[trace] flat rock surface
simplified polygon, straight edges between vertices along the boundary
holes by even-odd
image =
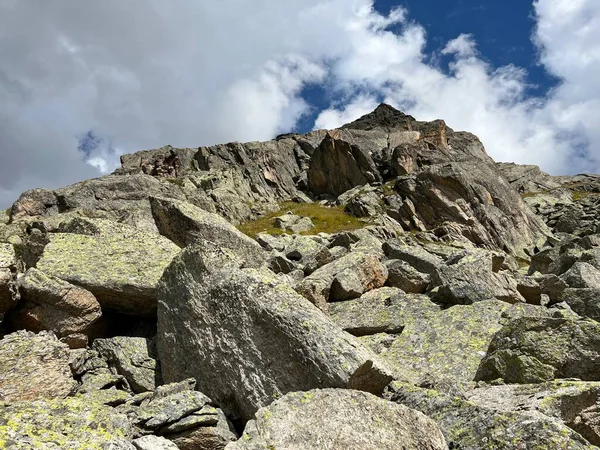
[[[118,312],[136,315],[151,314],[156,308],[156,285],[165,268],[180,250],[173,242],[159,235],[144,232],[128,226],[98,219],[89,220],[98,227],[100,233],[93,235],[70,233],[52,233],[37,268],[49,274],[85,288],[93,293],[104,308]]]

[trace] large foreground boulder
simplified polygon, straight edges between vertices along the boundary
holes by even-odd
[[[292,391],[331,387],[348,387],[379,393],[391,379],[385,369],[374,363],[375,356],[350,335],[335,326],[323,313],[266,269],[239,269],[241,263],[222,251],[205,251],[199,246],[188,246],[166,269],[158,289],[158,352],[166,383],[193,376],[198,382],[198,389],[207,394],[227,412],[247,421],[259,408],[268,404],[275,398]]]
[[[50,333],[43,332],[39,334],[24,331],[20,331],[6,336],[0,341],[0,402],[12,402],[24,400],[35,400],[47,398],[64,398],[74,390],[76,384],[72,377],[69,365],[69,349],[67,345],[60,343],[56,337]]]
[[[293,392],[256,412],[256,419],[248,423],[244,434],[240,440],[227,446],[226,450],[255,450],[269,448],[280,448],[289,450],[332,449],[365,450],[389,450],[396,449],[443,450],[448,448],[441,432],[436,424],[422,413],[363,392],[335,389],[325,389],[306,392]]]
[[[540,318],[524,317],[515,319],[506,324],[494,337],[489,347],[487,356],[482,361],[477,373],[477,380],[493,380],[501,378],[510,383],[533,383],[551,380],[557,378],[578,378],[583,380],[600,381],[600,324],[592,320],[574,320],[570,318]]]
[[[136,450],[130,443],[133,433],[133,425],[125,414],[119,413],[112,408],[86,397],[71,397],[66,399],[44,400],[32,402],[18,402],[0,406],[0,447],[15,450],[50,449],[70,450],[91,449]]]
[[[460,396],[446,394],[435,390],[419,388],[409,384],[394,382],[386,390],[384,397],[420,411],[435,421],[442,430],[450,449],[471,450],[491,449],[498,450],[560,449],[577,450],[596,450],[598,447],[593,446],[577,432],[565,425],[561,420],[532,411],[500,411],[496,408],[481,406]]]
[[[266,258],[266,254],[257,242],[242,233],[219,215],[205,211],[195,206],[185,202],[151,197],[150,202],[153,215],[160,233],[171,240],[180,247],[185,247],[193,242],[208,243],[220,248],[225,248],[235,252],[245,259],[249,264],[258,265]]]
[[[94,294],[104,309],[132,315],[149,315],[156,311],[156,285],[164,269],[181,249],[164,237],[110,221],[95,219],[73,222],[63,227],[66,232],[49,234],[49,241],[36,268],[46,273],[87,289]]]

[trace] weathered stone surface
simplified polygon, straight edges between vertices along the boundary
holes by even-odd
[[[37,334],[22,331],[6,335],[0,342],[0,402],[12,402],[24,400],[34,400],[46,398],[63,398],[73,391],[76,385],[72,377],[69,365],[69,349],[67,345],[60,343],[54,335],[44,332]]]
[[[429,389],[422,389],[409,384],[394,382],[389,387],[384,397],[420,411],[435,421],[441,429],[450,448],[465,450],[493,449],[498,450],[533,449],[549,449],[592,450],[596,448],[575,432],[556,419],[544,415],[517,411],[501,413],[497,410],[480,406],[463,398]]]
[[[376,255],[359,252],[353,252],[341,258],[318,269],[299,283],[295,288],[299,293],[323,310],[327,310],[327,302],[346,299],[359,296],[363,293],[383,286],[387,278],[387,270]]]
[[[29,402],[17,402],[0,406],[0,447],[13,450],[49,449],[64,450],[102,450],[106,449],[123,450],[136,450],[131,444],[134,429],[126,416],[101,403],[95,402],[88,397],[71,397],[66,399],[44,400]]]
[[[22,300],[19,308],[10,315],[10,326],[14,329],[25,329],[36,332],[47,330],[52,331],[59,337],[88,332],[93,324],[101,317],[102,313],[100,305],[92,293],[84,289],[35,269],[31,267],[19,281],[19,286]]]
[[[474,380],[477,370],[496,331],[500,330],[502,313],[510,307],[507,303],[494,300],[466,306],[458,305],[435,314],[430,314],[422,320],[412,320],[407,323],[402,333],[384,345],[378,345],[382,340],[387,341],[387,335],[366,336],[359,339],[367,344],[391,365],[396,365],[402,377],[416,384],[422,383],[468,385]]]
[[[194,242],[209,243],[219,248],[225,248],[235,252],[245,259],[250,265],[259,265],[267,256],[260,246],[252,239],[242,233],[219,215],[205,211],[193,205],[179,201],[151,197],[150,201],[153,215],[160,233],[182,248]]]
[[[467,394],[467,399],[481,407],[493,410],[500,414],[509,414],[515,411],[539,413],[558,419],[571,429],[579,433],[592,444],[596,445],[600,444],[600,417],[598,404],[600,392],[600,383],[565,380],[558,380],[539,384],[486,386],[475,389]]]
[[[247,424],[244,434],[240,440],[227,446],[227,450],[282,448],[293,450],[308,449],[356,449],[371,450],[398,449],[400,445],[408,449],[437,450],[447,449],[446,441],[436,424],[423,414],[398,404],[386,401],[367,393],[347,390],[330,389],[290,393],[257,412],[255,419]]]
[[[430,282],[430,275],[419,271],[406,262],[401,260],[389,260],[384,263],[388,271],[388,277],[385,285],[398,288],[407,293],[424,293],[426,290]]]
[[[571,307],[574,312],[583,317],[587,317],[600,322],[600,289],[565,289],[561,294],[561,300],[567,303]]]
[[[576,262],[569,270],[562,274],[560,278],[565,281],[568,286],[572,288],[583,288],[600,289],[600,270],[599,270],[590,264],[585,262]]]
[[[416,321],[427,320],[430,315],[439,312],[440,308],[432,302],[424,295],[409,295],[396,288],[385,287],[373,290],[363,295],[358,299],[333,303],[329,305],[331,320],[346,331],[356,336],[361,336],[379,333],[396,334],[401,333],[408,323],[412,323]]]
[[[179,450],[179,447],[169,440],[162,437],[151,435],[149,435],[133,440],[132,444],[136,450]]]
[[[141,404],[137,414],[142,423],[144,428],[152,430],[158,430],[165,426],[172,424],[193,413],[200,410],[211,401],[209,398],[200,392],[191,390],[187,391],[185,390],[163,397],[151,397]]]
[[[408,229],[436,229],[436,235],[442,239],[447,235],[451,241],[455,232],[474,243],[492,249],[504,250],[516,256],[527,257],[527,253],[543,243],[550,232],[543,222],[535,216],[504,178],[497,173],[491,164],[463,160],[444,164],[435,164],[424,167],[418,173],[399,177],[394,188],[407,206],[400,210],[402,217],[393,217],[399,221],[405,220],[409,225]]]
[[[522,317],[508,322],[494,337],[489,346],[486,357],[482,361],[477,373],[477,380],[493,380],[501,378],[510,383],[530,383],[541,382],[558,378],[578,378],[584,380],[600,380],[600,324],[591,320],[574,320],[570,318],[540,318]]]
[[[13,245],[5,243],[0,243],[0,323],[4,314],[13,307],[15,306],[18,300],[18,291],[16,285],[16,259]]]
[[[143,232],[128,226],[98,219],[89,220],[99,228],[99,234],[94,236],[72,233],[50,233],[50,242],[45,248],[43,256],[36,266],[39,270],[85,288],[93,293],[104,308],[115,311],[135,315],[152,314],[156,309],[156,285],[164,269],[181,249],[164,237]]]
[[[443,303],[460,304],[468,304],[491,299],[497,299],[510,303],[525,302],[525,298],[518,292],[516,279],[506,272],[498,272],[494,262],[494,254],[483,251],[466,252],[459,257],[451,260],[435,269],[431,277],[431,288],[435,289],[434,299]]]
[[[195,450],[199,449],[222,450],[231,442],[236,440],[236,435],[229,430],[217,427],[200,427],[193,430],[187,431],[180,433],[169,435],[169,439],[175,443],[180,450]]]
[[[54,191],[37,189],[26,192],[12,205],[11,216],[12,221],[24,220],[28,221],[40,216],[44,218],[75,211],[85,212],[86,216],[111,220],[121,222],[148,232],[156,233],[156,229],[148,201],[148,195],[168,198],[185,199],[185,195],[177,185],[169,183],[162,183],[153,176],[141,174],[131,174],[127,176],[110,175],[77,183]]]
[[[116,337],[105,339],[96,339],[93,344],[93,349],[99,353],[108,363],[113,368],[126,379],[133,392],[137,393],[155,390],[158,381],[160,381],[160,373],[157,365],[154,342],[148,339],[132,337]]]
[[[348,387],[378,392],[391,380],[384,367],[373,365],[374,356],[352,337],[335,326],[317,309],[267,270],[238,269],[239,263],[218,252],[203,252],[200,247],[189,246],[179,255],[167,269],[159,285],[158,334],[158,347],[164,381],[170,382],[187,377],[194,377],[198,382],[198,389],[207,394],[227,412],[237,417],[248,419],[259,408],[269,403],[273,398],[294,390],[321,387]]]
[[[381,176],[369,154],[364,147],[359,147],[355,141],[346,133],[338,131],[333,131],[328,133],[312,156],[308,172],[308,182],[311,191],[317,195],[326,194],[337,196],[355,187],[382,180]]]
[[[386,241],[383,245],[383,250],[389,259],[403,261],[407,263],[418,271],[425,274],[431,274],[435,269],[443,264],[443,260],[439,257],[431,253],[419,246],[413,245],[408,245],[398,240],[393,239]]]
[[[274,223],[276,227],[294,233],[299,233],[307,231],[315,227],[310,217],[302,217],[289,212],[285,214],[274,219]]]
[[[317,241],[314,236],[294,236],[292,241],[282,250],[287,258],[300,264],[306,274],[310,274],[321,267],[332,262],[334,258],[327,246]]]

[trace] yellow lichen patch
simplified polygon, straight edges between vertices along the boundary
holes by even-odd
[[[280,210],[271,213],[259,219],[242,224],[237,228],[247,235],[253,237],[262,232],[270,234],[283,234],[284,230],[275,227],[274,222],[275,218],[289,212],[302,217],[309,217],[315,226],[314,228],[300,234],[317,234],[321,232],[328,233],[332,233],[352,230],[364,227],[366,223],[358,218],[347,213],[340,207],[329,207],[321,205],[317,203],[303,203],[287,202],[280,204]]]

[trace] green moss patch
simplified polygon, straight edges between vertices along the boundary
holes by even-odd
[[[262,232],[276,235],[284,233],[284,230],[275,227],[275,218],[280,216],[289,212],[302,217],[309,217],[312,221],[315,227],[308,231],[301,233],[302,234],[334,233],[344,231],[353,230],[364,227],[366,223],[358,218],[347,213],[340,207],[328,207],[315,203],[303,203],[287,202],[279,205],[280,209],[265,216],[259,219],[242,224],[237,228],[247,235],[253,237]]]

